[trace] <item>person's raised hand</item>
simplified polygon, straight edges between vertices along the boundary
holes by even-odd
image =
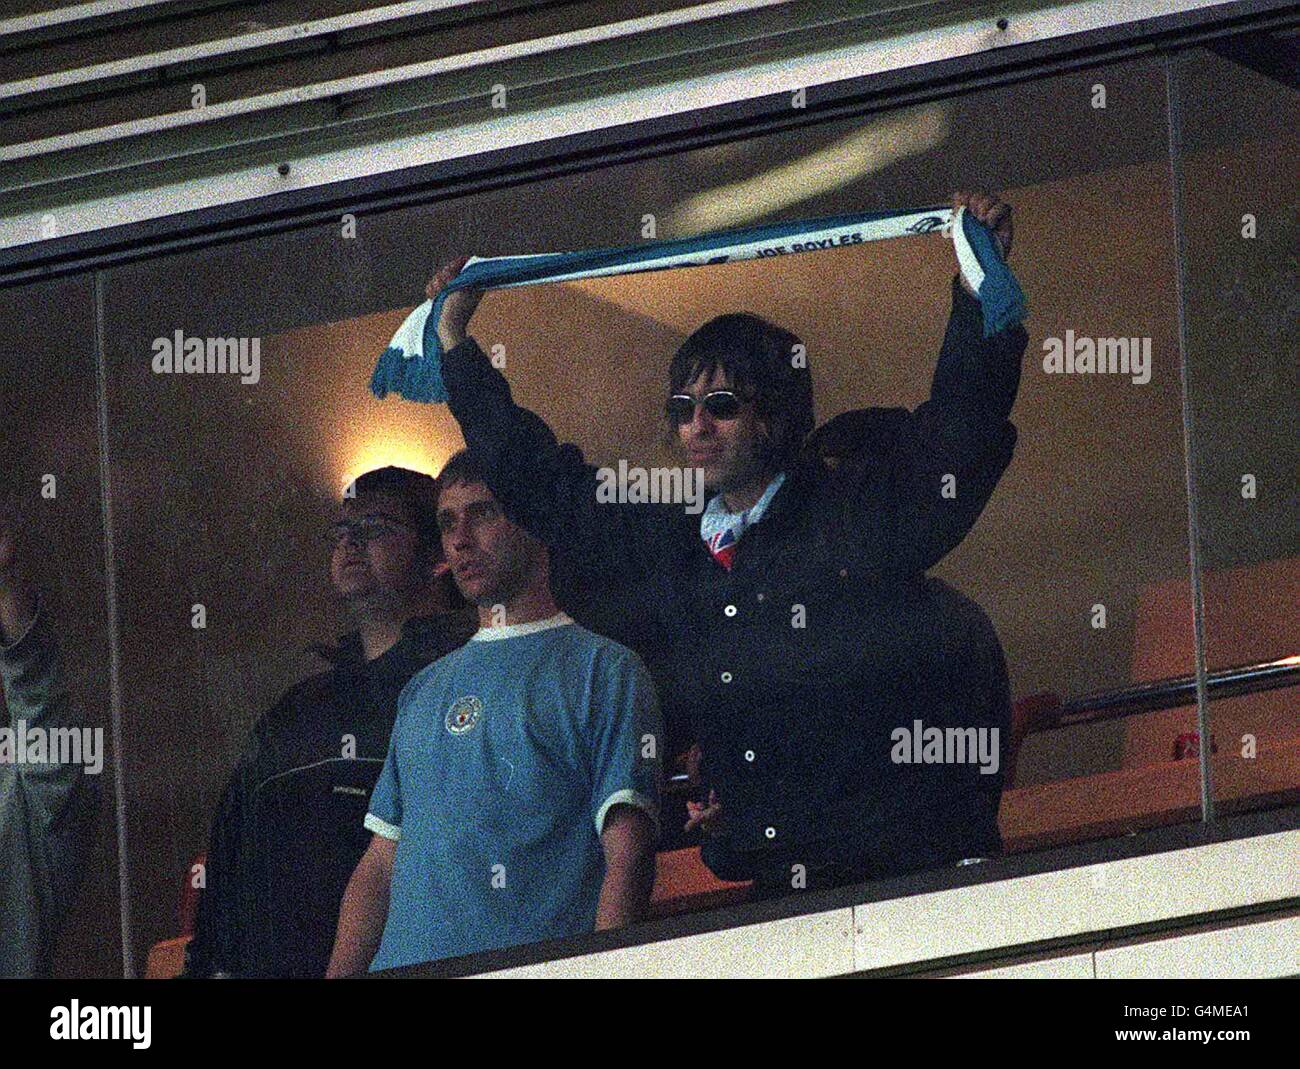
[[[1009,259],[1013,238],[1013,223],[1011,206],[999,198],[997,194],[979,191],[973,192],[960,191],[953,194],[953,210],[964,206],[975,219],[993,232],[1004,259]]]
[[[445,350],[453,348],[466,338],[469,323],[485,291],[475,287],[469,287],[449,294],[443,304],[437,328],[438,339]],[[431,299],[435,298],[439,291],[458,275],[470,257],[461,257],[441,265],[426,286],[426,295]]]
[[[953,211],[964,206],[975,219],[991,231],[1005,260],[1009,259],[1013,237],[1012,208],[995,194],[981,191],[972,192],[958,191],[953,194]],[[962,275],[960,284],[974,296],[978,296]]]

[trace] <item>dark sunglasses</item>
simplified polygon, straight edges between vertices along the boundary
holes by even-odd
[[[697,405],[702,406],[712,419],[728,421],[738,418],[743,403],[740,397],[732,390],[716,390],[707,393],[697,401],[694,397],[688,394],[675,394],[668,399],[665,407],[668,420],[672,426],[678,427],[690,422],[694,417]]]
[[[415,531],[414,527],[404,522],[376,514],[367,514],[355,520],[346,520],[333,523],[328,527],[328,540],[337,546],[351,540],[363,545],[371,541],[400,530]]]

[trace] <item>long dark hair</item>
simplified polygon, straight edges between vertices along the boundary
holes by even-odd
[[[771,468],[782,471],[792,462],[814,425],[812,382],[803,346],[796,335],[752,313],[738,312],[715,317],[691,334],[673,356],[669,371],[670,392],[678,393],[701,376],[710,377],[720,366],[742,398],[754,401],[759,417],[767,424],[769,435],[762,460]]]

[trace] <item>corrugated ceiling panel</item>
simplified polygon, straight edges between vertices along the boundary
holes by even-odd
[[[490,116],[492,86],[505,84],[511,111],[576,100],[602,92],[636,88],[816,48],[971,16],[986,5],[942,1],[890,3],[837,0],[717,0],[705,4],[666,0],[591,0],[539,3],[456,0],[387,4],[357,0],[290,0],[278,3],[137,3],[60,5],[46,2],[21,4],[0,23],[0,188],[9,211],[60,204],[110,189],[148,188],[150,183],[219,172],[222,168],[407,133],[434,131],[478,114]]]

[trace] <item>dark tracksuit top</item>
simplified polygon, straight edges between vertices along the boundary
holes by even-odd
[[[921,720],[925,726],[1000,726],[1007,735],[1005,701],[991,696],[1005,675],[995,637],[978,607],[923,574],[958,544],[978,517],[1012,456],[1017,433],[1008,419],[1017,392],[1027,335],[1018,325],[985,340],[979,303],[952,280],[952,309],[928,400],[899,421],[888,448],[845,460],[833,469],[807,451],[796,460],[763,518],[740,538],[730,572],[715,563],[700,537],[699,518],[678,505],[601,503],[596,473],[573,444],[560,445],[540,417],[514,404],[506,380],[471,337],[442,356],[452,413],[506,513],[555,550],[557,576],[598,612],[591,622],[639,651],[656,677],[669,735],[699,741],[703,777],[722,803],[726,832],[705,842],[704,861],[722,878],[790,879],[790,866],[848,866],[879,877],[994,852],[1000,846],[995,819],[1002,775],[980,775],[974,765],[899,764],[891,760],[892,732]],[[942,494],[945,474],[955,476],[955,498]]]
[[[187,947],[186,975],[323,978],[331,953],[343,891],[372,836],[362,827],[371,792],[385,760],[400,692],[415,672],[462,645],[477,627],[472,613],[457,612],[408,620],[397,643],[380,657],[365,661],[358,632],[346,636],[337,650],[327,653],[335,666],[292,687],[257,725],[226,788],[212,825],[194,938]],[[352,736],[355,749],[344,756],[345,736]]]

